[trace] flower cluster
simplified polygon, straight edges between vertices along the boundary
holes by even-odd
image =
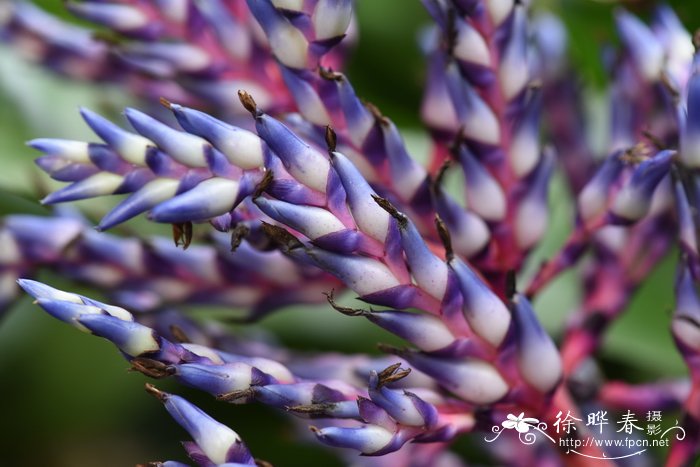
[[[502,427],[514,431],[483,447],[501,464],[565,464],[572,454],[549,444],[519,443],[517,460],[508,448],[533,426],[552,441],[560,426],[536,423],[564,412],[581,423],[584,408],[681,410],[683,433],[668,450],[668,465],[685,465],[700,450],[700,255],[698,251],[700,139],[700,63],[691,38],[671,9],[659,6],[650,25],[621,9],[615,16],[621,46],[609,57],[611,134],[603,155],[586,134],[587,119],[572,66],[566,59],[566,30],[554,16],[529,12],[528,3],[509,0],[422,0],[434,23],[421,37],[428,64],[421,116],[433,139],[433,151],[425,164],[412,157],[396,125],[375,106],[360,99],[342,70],[354,33],[352,0],[124,0],[116,3],[88,0],[65,3],[71,13],[102,28],[96,31],[64,22],[21,0],[1,6],[0,36],[24,55],[72,78],[115,83],[149,103],[160,102],[173,117],[166,120],[132,108],[125,109],[129,131],[86,108],[80,113],[100,143],[41,137],[28,143],[42,154],[35,163],[53,179],[68,184],[41,200],[50,205],[103,196],[128,195],[100,219],[94,232],[79,213],[58,208],[52,216],[10,215],[0,224],[0,305],[6,307],[19,295],[15,281],[50,315],[78,329],[111,341],[136,371],[155,379],[170,378],[232,404],[260,403],[315,422],[308,427],[319,442],[364,454],[368,465],[463,465],[446,447],[461,436]],[[644,279],[675,244],[679,246],[676,308],[668,326],[689,369],[689,382],[635,385],[596,377],[596,355],[608,326],[621,314]],[[215,325],[203,326],[188,319],[177,306],[216,304],[239,309],[233,319],[250,323],[288,305],[326,302],[331,310],[371,322],[403,340],[406,347],[379,345],[385,357],[334,354],[311,356],[265,342],[251,342]],[[195,440],[184,445],[192,461],[203,466],[258,465],[238,435],[178,396],[165,393],[146,385]],[[544,329],[531,303],[560,273],[576,267],[583,284],[583,300],[571,314],[558,346]],[[576,201],[571,232],[564,245],[531,276],[522,272],[550,226],[549,192],[553,176],[560,171]],[[106,291],[112,305],[28,279],[47,266],[78,282]],[[174,239],[125,237],[103,233],[142,214],[152,222],[172,224]],[[334,297],[347,289],[369,307],[343,307]],[[599,446],[586,444],[575,454],[602,459],[610,456]],[[460,190],[450,188],[448,179],[459,181]],[[579,422],[578,434],[590,429]]]

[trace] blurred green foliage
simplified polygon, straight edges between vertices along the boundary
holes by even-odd
[[[127,364],[109,344],[55,321],[25,299],[0,321],[0,407],[5,429],[0,437],[1,464],[16,467],[46,465],[58,467],[132,465],[136,462],[157,459],[186,459],[177,441],[188,437],[167,415],[158,402],[143,393],[144,377],[126,372]],[[0,173],[0,214],[19,212],[43,213],[47,211],[34,201],[46,180],[37,176],[31,165],[33,154],[22,142],[37,136],[90,138],[76,111],[78,105],[98,106],[106,100],[116,105],[123,102],[113,88],[108,91],[47,76],[43,72],[9,58],[9,52],[0,48],[0,61],[12,66],[0,71],[0,141],[3,169]],[[420,29],[430,21],[418,0],[358,0],[359,43],[348,73],[359,94],[376,105],[420,141],[418,111],[425,64],[416,43]],[[671,255],[648,280],[649,285],[637,294],[627,314],[610,331],[603,354],[611,372],[623,371],[640,379],[681,375],[685,371],[667,332],[675,255]],[[157,384],[164,389],[178,392],[239,432],[256,455],[278,465],[340,465],[334,453],[314,443],[298,442],[305,429],[280,413],[258,406],[242,407],[217,403],[210,397],[164,381]],[[391,336],[359,320],[341,316],[322,306],[280,313],[265,320],[261,325],[277,334],[284,343],[307,350],[373,351],[376,341],[391,342]],[[590,86],[601,89],[606,79],[600,60],[600,46],[615,42],[611,15],[616,3],[581,0],[544,0],[534,5],[552,10],[562,15],[571,34],[570,49],[574,62]],[[548,328],[557,334],[578,293],[574,274],[567,274],[545,292],[536,305]],[[549,256],[563,240],[569,227],[570,205],[560,185],[551,198],[557,221],[537,258]],[[679,0],[670,2],[691,30],[700,26],[700,2]],[[652,2],[629,2],[624,5],[645,15]],[[55,12],[63,12],[61,0],[42,0],[38,2]],[[58,286],[73,287],[48,273],[42,278]]]

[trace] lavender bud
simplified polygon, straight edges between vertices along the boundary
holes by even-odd
[[[406,340],[425,352],[437,351],[451,345],[456,339],[450,330],[440,318],[427,314],[387,310],[363,313],[366,318],[381,327]]]
[[[369,395],[372,401],[385,410],[397,422],[403,425],[409,426],[426,427],[431,427],[437,422],[437,409],[431,404],[427,403],[411,392],[401,390],[389,389],[381,382],[377,372],[373,371],[370,373],[369,390]]]
[[[666,68],[671,78],[677,86],[681,86],[688,81],[688,77],[695,52],[691,35],[690,35],[672,9],[667,5],[662,4],[656,6],[654,13],[654,22],[653,29],[662,44],[666,54]]]
[[[127,108],[124,113],[132,126],[142,135],[152,141],[160,148],[174,159],[188,167],[207,167],[204,149],[208,144],[205,140],[197,136],[175,130],[147,115],[132,108]]]
[[[316,150],[303,141],[286,126],[277,120],[265,114],[260,114],[255,117],[257,130],[259,135],[282,161],[285,167],[294,178],[305,185],[322,193],[326,193],[326,188],[330,166],[329,160]]]
[[[684,165],[691,168],[695,168],[700,167],[700,73],[696,72],[690,77],[687,87],[687,116],[681,132],[681,137],[680,158]]]
[[[98,225],[98,230],[107,230],[153,208],[159,204],[172,198],[176,195],[181,181],[174,179],[161,178],[150,181],[138,190],[130,195],[111,210],[101,219]]]
[[[366,455],[371,455],[379,453],[392,443],[394,439],[394,433],[382,427],[375,425],[365,425],[358,428],[332,427],[334,426],[314,430],[314,433],[319,440],[325,444],[336,447],[351,448],[361,452]]]
[[[548,392],[555,388],[562,376],[562,364],[558,350],[548,334],[542,328],[528,300],[519,293],[513,298],[514,308],[513,312],[516,334],[518,367],[523,378],[527,383],[542,393]]]
[[[312,16],[312,21],[314,26],[315,38],[318,41],[328,40],[344,36],[352,18],[353,3],[352,0],[319,0],[314,9]]]
[[[622,152],[618,151],[607,158],[592,178],[581,191],[578,197],[578,209],[581,217],[585,222],[589,222],[602,215],[607,211],[609,193],[613,184],[618,178],[624,168],[623,162],[621,158]]]
[[[487,225],[481,217],[470,211],[465,209],[454,200],[451,197],[442,187],[436,187],[434,199],[435,207],[438,214],[445,224],[452,237],[452,247],[456,253],[468,258],[484,249],[490,240],[491,234]]]
[[[309,81],[316,79],[316,75],[308,70],[295,70],[284,67],[281,67],[282,75],[288,88],[294,97],[296,103],[302,116],[311,123],[321,126],[329,125],[331,120],[323,101],[314,87]]]
[[[192,437],[197,445],[210,461],[216,464],[224,464],[231,461],[248,465],[254,465],[252,456],[237,433],[213,419],[201,410],[181,397],[159,391],[151,385],[146,385],[147,391],[153,394],[164,403],[166,409],[170,414]]]
[[[515,0],[486,0],[485,2],[491,19],[492,25],[496,27],[502,24],[515,8]]]
[[[243,169],[251,169],[262,167],[264,162],[264,147],[259,137],[253,133],[230,125],[202,112],[175,104],[168,104],[181,126],[188,132],[201,137],[208,141],[217,149],[226,156],[229,162]]]
[[[541,108],[541,93],[537,90],[533,90],[527,103],[524,113],[514,131],[513,139],[508,152],[508,156],[510,164],[515,174],[518,178],[522,178],[529,174],[537,165],[540,159],[539,128]]]
[[[470,267],[460,260],[456,258],[449,262],[449,266],[456,276],[458,285],[463,297],[462,310],[473,332],[496,348],[501,344],[510,326],[511,315],[506,306],[473,271]]]
[[[57,156],[68,161],[78,163],[90,163],[89,150],[89,144],[85,142],[50,138],[39,138],[27,142],[27,145],[37,150],[50,156]]]
[[[324,384],[320,384],[313,382],[300,382],[292,384],[268,384],[264,386],[258,386],[254,388],[255,398],[265,404],[280,408],[339,402],[343,401],[348,398],[340,391]],[[355,392],[351,390],[351,394]]]
[[[658,40],[653,33],[643,22],[633,15],[623,10],[617,10],[615,17],[616,23],[619,35],[627,50],[631,55],[634,61],[638,71],[643,78],[649,81],[656,81],[660,78],[664,64],[664,51]]]
[[[273,54],[282,64],[291,68],[300,69],[306,69],[309,52],[309,44],[304,35],[281,14],[269,0],[247,0],[248,6],[253,14],[264,30],[267,37]],[[289,7],[288,2],[284,1],[282,8]],[[299,6],[295,4],[293,9],[297,10]]]
[[[309,249],[309,256],[317,263],[319,267],[331,273],[337,277],[349,287],[361,296],[383,291],[401,285],[397,279],[387,266],[376,260],[370,258],[358,256],[346,256],[328,252],[318,249]]]
[[[453,52],[456,58],[468,62],[487,67],[491,64],[491,55],[487,44],[482,35],[466,21],[457,21],[457,37]]]
[[[498,182],[465,146],[461,146],[458,152],[458,158],[466,179],[466,195],[469,208],[486,220],[493,221],[503,220],[506,214],[507,206],[505,194],[502,188]]]
[[[108,340],[115,344],[121,351],[130,356],[135,357],[144,354],[160,350],[161,346],[152,329],[135,322],[123,320],[115,317],[98,314],[85,314],[78,317],[77,322],[86,328],[92,333]]]
[[[697,292],[690,269],[682,263],[679,267],[679,271],[676,282],[676,304],[671,327],[673,334],[677,341],[691,351],[697,353],[700,349],[700,297]]]
[[[106,172],[100,172],[72,184],[50,194],[41,200],[42,204],[51,204],[67,202],[108,195],[113,193],[124,183],[125,179],[122,175]]]
[[[490,0],[489,6],[499,4],[498,9],[505,9],[507,3],[511,3],[506,7],[513,10],[513,21],[510,33],[510,38],[504,49],[498,74],[502,93],[507,101],[514,99],[525,87],[529,79],[527,50],[528,45],[526,12],[523,6],[512,6],[512,1],[508,0]]]
[[[239,197],[240,181],[217,177],[213,177],[203,181],[190,190],[183,193],[158,205],[151,211],[149,218],[157,222],[177,223],[182,222],[207,220],[230,211],[234,208]]]
[[[43,299],[55,301],[63,301],[82,305],[83,303],[79,295],[62,291],[39,282],[27,279],[19,279],[18,284],[29,294],[37,300]]]
[[[483,100],[472,86],[462,76],[456,63],[449,63],[446,70],[446,81],[449,92],[465,136],[480,142],[494,145],[500,143],[501,129],[498,120],[489,105]]]
[[[382,243],[385,241],[389,227],[390,215],[373,200],[372,196],[376,194],[367,181],[347,157],[338,152],[331,152],[331,162],[340,179],[347,196],[347,201],[354,220],[361,230]]]
[[[398,221],[401,238],[402,247],[406,256],[406,261],[418,286],[438,300],[442,300],[445,294],[447,288],[448,276],[448,268],[445,262],[433,254],[429,249],[415,225],[404,216],[403,219]]]
[[[697,258],[698,256],[697,232],[694,220],[691,206],[682,183],[679,179],[674,182],[675,206],[678,220],[679,238],[681,246],[684,250]]]
[[[136,134],[126,131],[115,125],[111,122],[86,108],[80,108],[81,115],[90,128],[106,143],[128,162],[138,165],[144,165],[148,148],[153,147],[154,143],[148,139]]]
[[[670,150],[660,151],[656,156],[640,163],[634,170],[630,179],[616,195],[611,208],[611,213],[627,222],[640,220],[648,213],[656,187],[668,173],[673,158],[677,152]]]
[[[257,198],[255,201],[256,205],[266,214],[272,218],[302,233],[313,241],[320,237],[347,230],[340,220],[326,209],[310,206],[301,206],[273,199]]]
[[[382,123],[381,128],[384,136],[385,150],[388,157],[391,177],[394,183],[394,187],[402,200],[409,201],[414,198],[421,188],[425,186],[427,173],[423,167],[419,164],[408,154],[403,141],[395,125],[390,120]]]
[[[422,353],[405,351],[400,354],[410,365],[434,378],[443,387],[470,403],[481,405],[492,404],[506,395],[509,390],[509,386],[497,369],[491,364],[477,358],[452,359],[430,356]]]
[[[95,306],[87,306],[81,303],[79,304],[73,302],[52,300],[52,299],[41,298],[36,301],[38,305],[53,317],[73,326],[84,332],[90,332],[90,330],[81,324],[78,320],[81,316],[88,315],[93,315],[103,314],[103,310]],[[130,318],[133,322],[133,317]]]
[[[536,171],[530,176],[528,191],[520,198],[515,221],[516,239],[520,248],[526,250],[536,245],[546,232],[549,220],[548,191],[550,179],[554,168],[554,154],[550,151],[546,151]]]
[[[196,363],[188,363],[175,365],[175,375],[179,380],[188,385],[205,391],[211,394],[220,395],[247,389],[253,386],[271,384],[275,379],[257,369],[243,362],[234,362],[218,365],[211,365]]]

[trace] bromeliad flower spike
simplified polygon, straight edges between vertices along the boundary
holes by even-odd
[[[262,404],[300,419],[299,442],[315,441],[336,449],[350,465],[397,466],[467,465],[486,456],[498,465],[613,465],[632,456],[652,464],[665,455],[669,466],[689,465],[700,453],[700,320],[698,230],[700,203],[700,61],[691,36],[668,6],[659,6],[649,24],[621,9],[614,15],[621,45],[609,59],[610,137],[606,145],[591,145],[573,65],[566,58],[566,29],[552,14],[532,13],[529,3],[505,0],[423,0],[434,25],[421,37],[428,64],[421,116],[433,139],[433,152],[424,165],[413,158],[392,118],[361,98],[342,69],[355,32],[352,0],[181,0],[66,3],[66,9],[101,32],[60,20],[22,0],[1,5],[0,37],[30,58],[69,78],[114,83],[150,104],[162,104],[172,119],[129,108],[124,113],[129,130],[86,108],[79,112],[100,143],[41,137],[28,143],[41,154],[35,163],[54,180],[69,183],[41,200],[46,206],[111,195],[127,195],[90,230],[84,217],[58,208],[51,216],[10,215],[0,224],[0,305],[7,308],[17,295],[16,281],[50,316],[114,344],[133,370],[153,379],[171,379],[212,396],[223,405]],[[667,326],[688,368],[688,380],[635,383],[605,378],[596,354],[609,326],[627,309],[632,296],[662,257],[679,252],[675,310]],[[237,307],[233,319],[251,324],[274,310],[327,301],[326,311],[369,321],[405,342],[402,346],[378,344],[383,356],[306,353],[232,332],[222,325],[192,321],[184,309],[194,304]],[[269,465],[253,458],[239,435],[182,398],[146,385],[195,441],[183,443],[191,460],[201,466]],[[583,295],[557,342],[538,319],[536,298],[563,272],[573,268],[583,283]],[[550,226],[550,181],[561,172],[576,200],[570,236],[556,253],[530,275],[527,266]],[[113,305],[32,280],[42,269],[56,269],[66,277],[107,293]],[[172,226],[175,239],[126,237],[104,232],[139,217]],[[335,297],[349,290],[366,306],[344,307]],[[462,437],[471,437],[473,449],[456,455],[449,448]],[[461,191],[452,189],[447,179],[463,181]],[[662,412],[677,418],[675,424],[662,422]],[[185,465],[171,460],[147,465]]]

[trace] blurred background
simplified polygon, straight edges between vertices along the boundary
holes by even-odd
[[[143,391],[145,376],[127,372],[128,365],[111,345],[54,320],[25,298],[0,319],[0,410],[2,425],[0,466],[128,466],[142,461],[172,459],[187,460],[178,442],[188,437],[155,400]],[[48,183],[32,165],[36,154],[23,143],[39,136],[93,140],[76,109],[81,105],[116,115],[124,105],[136,105],[118,90],[66,81],[28,64],[0,43],[0,214],[18,212],[47,213],[36,201]],[[426,152],[430,145],[417,117],[425,66],[416,41],[420,30],[430,21],[418,0],[357,0],[359,41],[348,73],[359,95],[374,103],[404,130],[413,153]],[[627,313],[610,331],[601,357],[605,373],[637,381],[684,375],[684,369],[667,331],[669,313],[673,304],[672,293],[674,253],[660,265],[636,297]],[[236,406],[217,403],[211,397],[162,380],[157,387],[181,394],[238,432],[256,456],[278,465],[343,465],[335,453],[308,439],[305,428],[276,411],[259,406]],[[290,347],[311,351],[375,352],[376,342],[391,342],[391,337],[361,320],[346,318],[324,306],[282,311],[259,323]],[[600,62],[601,47],[615,43],[611,12],[623,2],[580,0],[535,0],[536,9],[548,9],[562,16],[570,32],[570,53],[587,86],[593,114],[606,115],[604,89],[606,77]],[[535,305],[548,329],[556,336],[579,291],[574,276],[568,273],[550,287]],[[551,199],[555,222],[537,257],[542,259],[556,249],[566,235],[571,216],[566,191],[559,186]],[[700,1],[676,0],[670,2],[691,32],[700,26]],[[40,277],[51,284],[94,295],[91,291],[78,290],[49,271]],[[654,2],[629,1],[623,6],[645,16]],[[62,12],[61,0],[36,1],[50,11]],[[89,213],[105,210],[95,202],[79,204]],[[472,450],[468,439],[456,444],[456,450],[466,454]],[[192,316],[205,316],[210,311],[192,310]],[[159,230],[149,225],[149,233]]]

